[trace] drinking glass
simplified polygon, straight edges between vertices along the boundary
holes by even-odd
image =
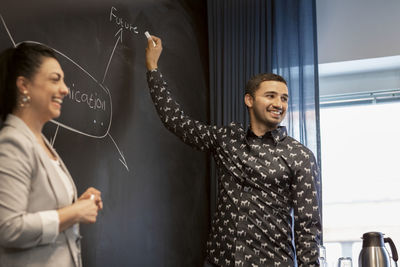
[[[319,255],[319,259],[320,267],[327,267],[328,265],[326,259],[326,249],[323,245],[319,245],[319,252],[318,250]]]
[[[352,259],[349,257],[341,257],[340,259],[339,257],[338,263],[338,267],[352,267]]]

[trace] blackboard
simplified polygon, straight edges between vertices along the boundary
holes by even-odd
[[[90,185],[102,190],[104,208],[95,225],[81,225],[83,266],[201,266],[204,259],[209,217],[208,168],[208,156],[185,145],[163,127],[155,111],[149,95],[145,75],[146,71],[144,53],[147,42],[143,32],[147,31],[162,38],[164,48],[159,67],[166,77],[176,98],[190,115],[202,121],[207,121],[208,107],[208,66],[206,2],[190,0],[140,1],[131,0],[111,1],[80,0],[75,1],[24,0],[22,1],[1,1],[0,46],[1,50],[24,41],[38,42],[55,49],[65,74],[66,83],[70,89],[70,94],[65,98],[60,118],[46,125],[44,132],[64,160],[76,183],[80,194]]]

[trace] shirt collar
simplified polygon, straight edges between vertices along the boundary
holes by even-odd
[[[246,138],[248,139],[251,138],[261,138],[259,139],[266,138],[271,138],[273,139],[275,144],[277,144],[283,140],[287,137],[287,130],[285,126],[279,126],[275,129],[271,131],[269,131],[262,136],[256,136],[251,129],[250,125],[247,130]]]

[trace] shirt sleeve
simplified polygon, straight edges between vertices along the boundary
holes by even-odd
[[[168,89],[168,85],[160,71],[158,69],[147,72],[147,80],[150,91],[151,97],[154,103],[157,112],[162,122],[166,128],[180,138],[185,143],[195,148],[203,151],[213,149],[216,142],[216,128],[205,124],[191,118],[185,114],[178,103],[176,102]]]
[[[50,211],[46,211],[38,212],[42,222],[42,239],[40,244],[44,244],[53,243],[56,239],[59,233],[59,218],[58,214],[56,210],[48,210]]]
[[[294,234],[298,266],[319,266],[318,257],[318,248],[321,243],[321,231],[320,194],[319,190],[320,182],[320,176],[318,167],[312,152],[301,150],[302,157],[298,162],[293,162],[297,168],[293,184],[292,183],[293,188],[294,226]]]

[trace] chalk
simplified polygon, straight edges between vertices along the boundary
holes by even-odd
[[[156,42],[155,44],[154,39],[153,41],[148,31],[144,32],[144,33],[147,39],[151,39],[153,43],[153,46],[156,47]]]
[[[95,196],[96,195],[92,194],[91,193],[90,200],[94,200]]]

